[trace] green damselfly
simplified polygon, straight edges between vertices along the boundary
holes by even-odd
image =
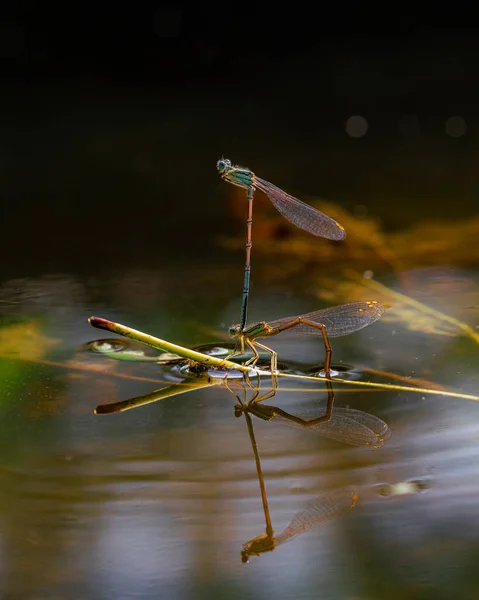
[[[325,376],[329,379],[331,375],[330,371],[332,350],[329,341],[329,337],[341,337],[358,331],[378,320],[383,313],[384,309],[382,305],[375,301],[365,301],[345,304],[316,311],[297,316],[283,318],[268,322],[262,321],[243,328],[239,325],[231,325],[229,332],[230,336],[237,339],[237,346],[234,352],[228,356],[228,359],[236,355],[244,353],[246,345],[251,351],[254,356],[246,362],[244,366],[254,366],[259,359],[258,348],[269,353],[271,357],[271,372],[273,379],[273,388],[275,383],[274,375],[277,369],[277,353],[266,346],[256,341],[258,338],[271,337],[292,328],[297,333],[322,336],[325,350],[325,357],[324,370]]]
[[[247,233],[245,270],[240,325],[242,329],[246,326],[247,310],[250,284],[252,233],[252,216],[254,192],[258,189],[266,194],[275,207],[285,218],[298,227],[314,235],[337,241],[344,239],[345,235],[345,230],[338,222],[311,206],[286,193],[279,188],[257,176],[247,168],[233,165],[229,159],[222,158],[217,163],[217,169],[224,180],[246,190],[248,202]]]

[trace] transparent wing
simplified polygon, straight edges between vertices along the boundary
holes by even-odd
[[[300,317],[325,326],[328,337],[339,337],[353,333],[362,329],[378,320],[384,312],[384,307],[380,304],[376,302],[357,302],[337,306],[293,317],[284,318],[269,322],[268,325],[274,329],[285,325]],[[310,335],[322,335],[320,330],[300,322],[298,325],[291,329],[292,332]]]
[[[363,446],[378,447],[391,436],[389,425],[377,417],[368,413],[354,409],[347,408],[335,407],[332,412],[331,418],[329,421],[309,426],[290,420],[280,414],[276,414],[270,419],[292,427],[305,429],[329,439],[356,446]],[[298,417],[306,421],[317,416],[317,414],[307,413],[299,413],[295,412],[293,417]]]
[[[341,240],[345,238],[345,230],[338,222],[311,206],[286,193],[279,188],[255,175],[253,185],[265,193],[279,212],[288,220],[298,227],[314,235],[323,237],[334,240]]]
[[[319,524],[327,521],[345,512],[356,505],[357,495],[355,491],[352,487],[346,487],[319,496],[307,505],[299,512],[294,516],[290,523],[282,533],[275,537],[276,546],[282,543],[286,542]]]

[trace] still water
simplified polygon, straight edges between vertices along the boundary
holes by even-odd
[[[477,529],[479,406],[476,401],[401,391],[380,391],[335,385],[335,408],[365,412],[388,425],[388,434],[378,448],[328,438],[317,431],[252,418],[274,535],[279,537],[296,515],[322,497],[333,498],[332,518],[319,518],[311,529],[242,564],[242,545],[265,532],[265,518],[252,445],[245,419],[234,416],[235,397],[222,385],[202,387],[136,409],[109,415],[94,415],[96,406],[143,395],[182,380],[172,366],[110,359],[87,350],[89,341],[113,337],[88,326],[90,315],[103,316],[186,346],[227,341],[227,330],[239,312],[238,272],[220,264],[182,265],[163,270],[135,269],[92,276],[58,274],[3,281],[0,288],[0,418],[0,595],[1,599],[210,598],[315,598],[342,599],[399,598],[476,598],[479,584]],[[333,362],[342,378],[417,386],[419,379],[466,394],[478,393],[476,346],[468,337],[435,335],[384,319],[353,335],[333,341]],[[306,295],[290,295],[280,284],[258,287],[251,303],[250,320],[301,313],[318,308],[318,301]],[[282,379],[277,395],[266,403],[294,414],[320,415],[327,405],[323,386]],[[271,341],[283,367],[296,372],[316,371],[324,356],[320,340],[285,336]],[[427,294],[438,280],[437,271],[411,273],[422,282],[422,298],[476,326],[477,309]],[[463,270],[440,270],[440,280],[444,290],[465,282],[477,287],[477,274]],[[353,490],[357,500],[345,503],[341,490]],[[212,299],[211,282],[223,281]],[[390,372],[403,378],[394,380],[377,372]]]

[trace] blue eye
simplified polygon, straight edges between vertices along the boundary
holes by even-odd
[[[218,170],[222,171],[223,170],[226,168],[226,164],[224,160],[220,160],[217,162],[217,166]]]

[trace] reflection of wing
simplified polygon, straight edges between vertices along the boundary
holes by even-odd
[[[299,317],[325,326],[328,337],[339,337],[351,334],[362,329],[378,320],[384,312],[384,307],[380,304],[376,302],[356,302],[332,307],[296,316],[279,319],[268,322],[268,326],[274,329],[290,323],[295,319]],[[320,330],[305,324],[299,324],[290,330],[291,332],[312,335],[322,335]]]
[[[277,210],[288,220],[298,227],[314,235],[334,240],[341,240],[345,238],[345,230],[338,222],[311,206],[284,192],[284,191],[270,183],[254,175],[253,184],[255,188],[259,189],[267,195]]]
[[[274,538],[276,545],[284,543],[301,534],[321,523],[329,520],[345,512],[350,508],[354,507],[357,501],[358,496],[352,487],[346,487],[319,496],[307,505],[299,512],[295,515],[290,523],[283,532]]]
[[[375,448],[379,447],[382,443],[390,437],[391,433],[387,424],[379,418],[371,414],[354,409],[347,408],[335,407],[332,412],[331,418],[329,421],[310,426],[293,421],[277,413],[270,419],[275,421],[280,422],[292,427],[297,427],[311,431],[330,439],[356,446],[369,446]],[[293,417],[298,417],[306,421],[312,418],[312,415],[303,413],[299,414],[295,413]]]

